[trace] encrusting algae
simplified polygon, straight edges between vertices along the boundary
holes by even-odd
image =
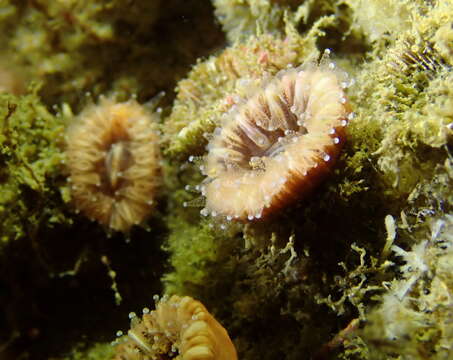
[[[131,328],[126,336],[116,341],[120,343],[116,347],[117,353],[113,360],[157,360],[167,358],[186,360],[238,360],[235,348],[229,337],[227,332],[222,326],[208,311],[202,303],[188,296],[180,297],[175,295],[169,298],[165,296],[157,301],[155,310],[144,309],[142,319],[138,318],[134,313],[130,313],[131,323]]]

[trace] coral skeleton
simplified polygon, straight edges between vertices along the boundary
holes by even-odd
[[[263,218],[290,203],[301,198],[320,182],[330,171],[345,141],[345,127],[354,115],[351,111],[346,99],[344,90],[349,84],[346,73],[336,69],[336,65],[330,61],[327,50],[319,65],[311,63],[281,71],[276,77],[263,86],[251,87],[251,96],[241,103],[235,105],[225,115],[221,126],[216,129],[208,147],[204,168],[207,178],[201,188],[206,198],[206,207],[200,212],[204,215],[222,216],[229,220],[247,221]]]
[[[170,358],[184,360],[237,360],[235,348],[229,337],[227,332],[222,326],[207,310],[202,303],[188,296],[180,297],[175,295],[169,298],[165,296],[157,302],[155,310],[144,309],[142,319],[138,318],[134,313],[130,313],[131,323],[131,328],[128,333],[127,337],[123,337],[118,340],[117,353],[114,360],[128,360],[135,359],[140,360],[149,359],[153,360]],[[122,331],[117,334],[122,336]]]
[[[79,118],[67,130],[67,164],[69,169],[72,197],[76,208],[88,217],[115,231],[128,231],[131,226],[139,224],[148,216],[152,208],[159,177],[159,154],[157,133],[153,127],[153,118],[136,101],[118,103],[104,98],[98,106],[91,106],[80,114]]]

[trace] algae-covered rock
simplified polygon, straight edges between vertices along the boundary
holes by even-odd
[[[430,219],[430,227],[424,226],[419,230],[412,229],[413,234],[407,234],[401,236],[411,236],[417,239],[415,244],[409,249],[405,250],[395,245],[391,246],[394,253],[403,262],[399,269],[401,273],[400,277],[387,284],[388,290],[382,297],[382,303],[368,315],[364,327],[359,333],[360,338],[354,338],[349,342],[347,351],[359,353],[358,349],[352,350],[363,341],[369,349],[364,351],[363,344],[357,347],[362,350],[362,358],[383,359],[394,359],[398,358],[411,359],[449,359],[453,353],[452,343],[453,327],[450,321],[453,315],[453,306],[452,297],[453,289],[452,272],[453,260],[452,215],[447,215]],[[363,356],[370,351],[374,356]]]
[[[61,151],[63,144],[63,133],[64,125],[62,119],[50,113],[42,103],[36,93],[19,97],[4,94],[0,95],[1,119],[1,153],[2,165],[1,169],[0,214],[2,227],[1,232],[1,244],[19,239],[25,236],[31,236],[42,223],[48,226],[59,223],[71,223],[65,213],[58,188],[64,179],[59,175],[62,167],[63,156]]]
[[[127,312],[150,308],[153,294],[190,296],[204,303],[229,333],[241,360],[346,359],[447,359],[451,354],[452,333],[451,324],[451,228],[453,164],[451,155],[453,114],[453,4],[449,1],[396,0],[346,1],[279,0],[145,1],[110,0],[91,2],[33,0],[28,2],[7,0],[0,11],[3,51],[0,61],[0,160],[0,287],[0,356],[29,359],[111,358],[110,343],[119,329],[127,329]],[[342,152],[326,178],[309,194],[267,219],[240,222],[203,212],[204,159],[210,148],[206,146],[227,114],[290,67],[318,63],[327,47],[332,51],[327,64],[341,75],[349,122]],[[69,201],[63,155],[67,117],[79,112],[89,97],[104,94],[123,102],[135,94],[137,102],[144,103],[163,90],[167,93],[160,105],[162,188],[156,200],[156,209],[144,228],[108,237],[101,227],[73,211]],[[33,80],[41,84],[27,93],[26,84]],[[129,338],[140,347],[140,334],[134,333]],[[131,359],[141,359],[140,350],[130,354]]]
[[[256,35],[257,30],[267,33],[276,33],[284,27],[284,22],[285,8],[268,0],[250,0],[244,1],[218,0],[214,0],[213,3],[215,7],[215,13],[217,17],[222,24],[223,28],[227,35],[229,40],[233,43],[239,40],[243,40]]]
[[[397,39],[390,40],[380,57],[364,65],[363,70],[357,74],[357,90],[353,94],[353,98],[360,110],[358,113],[360,117],[354,126],[366,131],[374,129],[375,134],[362,139],[369,142],[371,153],[375,160],[383,180],[388,186],[388,192],[395,192],[394,196],[401,196],[412,201],[417,197],[419,188],[428,182],[434,183],[439,171],[446,176],[444,186],[450,185],[448,153],[446,149],[452,135],[451,125],[452,119],[451,96],[452,57],[445,57],[435,50],[445,42],[435,35],[453,20],[447,3],[441,2],[431,8],[429,13],[420,15],[420,11],[429,11],[423,7],[414,9],[411,16],[417,19],[409,29],[400,33]],[[451,204],[451,194],[438,189],[443,194],[433,195]]]
[[[0,38],[7,61],[21,67],[27,74],[27,80],[40,80],[44,83],[40,93],[46,102],[52,105],[64,101],[77,106],[86,91],[97,96],[108,91],[116,92],[125,98],[137,93],[142,99],[148,99],[163,90],[171,91],[175,81],[183,74],[191,63],[206,50],[222,41],[222,37],[213,22],[206,2],[174,0],[166,3],[159,0],[133,2],[122,0],[107,0],[92,2],[38,0],[30,2],[7,0],[2,15],[2,34]],[[175,20],[185,19],[176,26]]]

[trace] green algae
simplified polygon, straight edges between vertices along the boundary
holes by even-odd
[[[73,350],[71,354],[65,357],[66,360],[93,360],[110,359],[114,354],[114,350],[112,346],[108,343],[97,343],[87,348],[82,347],[82,344]]]
[[[447,147],[451,133],[449,126],[452,119],[450,98],[451,88],[451,58],[445,58],[435,50],[436,46],[432,39],[438,30],[453,19],[446,17],[449,12],[444,8],[445,4],[442,3],[432,9],[431,16],[422,16],[413,24],[414,28],[401,33],[398,40],[392,41],[387,50],[381,57],[367,63],[361,73],[357,75],[357,91],[351,95],[352,100],[360,110],[358,114],[359,118],[352,127],[352,137],[356,128],[375,129],[375,134],[370,134],[359,141],[370,139],[375,143],[369,147],[378,167],[383,181],[389,185],[387,192],[394,192],[394,196],[412,197],[411,193],[424,182],[430,182],[436,168],[444,166],[444,174],[448,173],[448,164],[443,166],[448,157]],[[380,139],[380,143],[376,145],[375,138]],[[446,192],[439,197],[448,197]]]
[[[419,239],[407,251],[393,244],[392,248],[394,255],[403,260],[403,265],[399,266],[400,276],[387,284],[387,289],[382,298],[382,303],[369,314],[363,327],[357,334],[348,339],[345,354],[355,355],[351,358],[366,359],[395,359],[399,358],[422,359],[447,359],[451,353],[451,338],[453,329],[450,321],[452,314],[451,294],[453,287],[451,275],[452,267],[452,215],[447,215],[431,219],[427,222],[408,227],[399,221],[395,235],[400,235],[402,241],[414,242],[414,238]]]
[[[31,236],[41,224],[49,225],[61,223],[71,224],[70,219],[66,216],[59,194],[58,186],[63,180],[60,174],[63,159],[62,152],[64,124],[60,118],[51,114],[40,101],[36,94],[37,88],[34,93],[21,97],[17,97],[5,94],[0,95],[1,109],[1,125],[2,131],[0,139],[2,168],[1,173],[1,185],[0,214],[2,226],[1,244],[13,241],[25,236]]]
[[[8,61],[17,64],[27,75],[26,80],[39,80],[43,83],[40,93],[46,103],[51,105],[63,102],[79,106],[84,93],[88,92],[96,96],[110,92],[114,92],[126,99],[134,94],[146,100],[163,90],[171,92],[175,82],[196,58],[222,40],[222,36],[213,23],[209,13],[210,7],[198,1],[185,2],[183,7],[178,0],[167,2],[158,1],[130,3],[126,0],[108,0],[84,3],[76,1],[53,1],[37,0],[26,3],[20,1],[8,0],[1,15],[3,20],[0,25],[2,32],[1,38]],[[185,18],[176,27],[174,19]],[[207,36],[198,36],[203,32]]]
[[[243,40],[255,35],[257,32],[262,31],[266,33],[274,33],[284,28],[284,23],[285,7],[278,5],[266,0],[259,1],[253,0],[243,1],[215,0],[213,3],[215,7],[215,13],[222,25],[223,29],[227,35],[228,40],[233,43]]]

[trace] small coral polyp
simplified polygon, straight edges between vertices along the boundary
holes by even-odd
[[[92,105],[81,113],[76,121],[68,128],[67,137],[66,161],[69,169],[72,199],[77,210],[111,230],[126,232],[134,225],[139,224],[148,216],[152,208],[158,182],[160,168],[159,164],[160,158],[158,144],[158,137],[152,115],[134,100],[121,103],[117,103],[110,99],[103,98],[99,105]]]
[[[226,114],[221,126],[217,128],[207,148],[208,153],[203,167],[207,177],[201,188],[206,200],[206,207],[200,212],[204,215],[222,216],[229,220],[249,221],[264,218],[307,194],[328,174],[339,154],[345,139],[345,127],[353,116],[344,94],[344,90],[349,84],[346,74],[340,70],[325,56],[319,64],[309,63],[296,68],[290,68],[282,71],[265,85],[257,89],[244,101],[236,105]]]
[[[191,360],[237,360],[236,350],[227,332],[217,320],[210,314],[202,303],[188,296],[182,297],[173,295],[170,299],[166,295],[156,303],[156,310],[143,309],[143,318],[139,318],[131,312],[131,327],[127,336],[119,339],[114,360],[153,360],[168,359]],[[120,337],[122,332],[118,332]]]

